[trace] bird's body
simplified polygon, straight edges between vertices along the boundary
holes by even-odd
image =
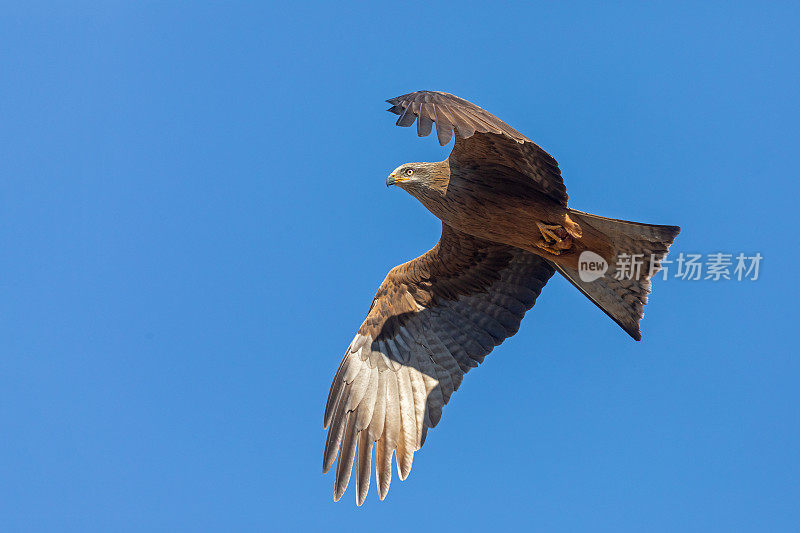
[[[456,132],[454,147],[447,160],[433,163],[407,163],[391,173],[386,183],[403,188],[443,222],[441,240],[428,252],[391,270],[376,293],[366,317],[346,351],[330,389],[325,412],[325,427],[329,428],[322,469],[327,472],[337,459],[334,499],[339,499],[349,483],[352,466],[356,465],[357,503],[362,504],[368,489],[374,447],[379,496],[384,499],[391,479],[391,458],[394,453],[401,480],[409,474],[414,452],[423,445],[428,429],[438,424],[443,408],[470,368],[476,367],[493,348],[515,334],[525,313],[531,308],[550,277],[558,271],[635,339],[640,340],[639,325],[650,288],[650,281],[680,228],[610,219],[571,209],[557,162],[531,140],[476,105],[447,93],[420,91],[389,100],[401,126],[410,126],[416,121],[419,136],[429,135],[435,122],[438,141],[444,146]],[[606,266],[597,276],[583,277],[581,270],[586,252]],[[626,275],[617,259],[639,257],[638,267]],[[561,332],[574,334],[567,320],[556,325]]]
[[[505,184],[498,184],[497,179],[504,179],[503,175],[485,170],[463,169],[448,159],[440,162],[414,164],[428,166],[436,177],[434,187],[415,188],[401,181],[400,185],[416,198],[433,214],[450,227],[479,238],[516,247],[547,258],[556,263],[577,270],[579,254],[587,249],[610,256],[611,246],[604,234],[589,227],[586,232],[570,215],[571,210],[523,181],[512,188]],[[557,254],[551,253],[536,244],[543,238],[538,224],[564,228],[564,238],[569,238],[573,245]]]

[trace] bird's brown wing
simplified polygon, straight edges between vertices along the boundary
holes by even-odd
[[[422,446],[428,429],[439,423],[443,408],[469,369],[478,365],[493,348],[516,333],[525,312],[532,307],[542,288],[555,271],[552,264],[539,256],[511,247],[478,239],[443,225],[442,237],[435,247],[421,256],[391,270],[377,292],[366,318],[346,352],[332,383],[325,411],[324,424],[328,431],[324,454],[323,470],[327,472],[339,456],[335,476],[334,500],[339,500],[347,487],[354,461],[356,465],[357,502],[360,506],[368,491],[373,446],[375,442],[377,483],[380,498],[384,499],[391,480],[391,456],[395,452],[400,478],[404,480],[410,471],[414,452]]]
[[[567,205],[567,194],[556,160],[532,141],[495,116],[467,101],[448,93],[432,91],[418,91],[387,100],[392,106],[388,111],[400,115],[396,125],[410,127],[416,120],[418,136],[428,136],[435,122],[439,143],[443,146],[449,142],[455,129],[456,139],[450,158],[451,163],[468,168],[472,171],[482,172],[487,176],[495,174],[497,170],[509,179],[517,178],[524,183],[531,185],[563,205]]]

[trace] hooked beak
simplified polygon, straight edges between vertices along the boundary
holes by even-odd
[[[386,182],[386,186],[388,187],[394,185],[396,185],[405,181],[408,181],[408,179],[403,177],[399,177],[394,173],[393,173],[387,177]]]

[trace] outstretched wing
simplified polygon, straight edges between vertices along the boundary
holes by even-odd
[[[428,136],[435,122],[439,143],[443,146],[447,144],[456,130],[456,141],[450,157],[451,164],[463,166],[488,175],[499,166],[504,168],[504,174],[510,177],[516,176],[522,181],[532,185],[540,191],[563,205],[567,205],[567,194],[556,160],[532,141],[498,118],[472,103],[448,93],[432,91],[418,91],[387,100],[392,106],[388,111],[400,115],[396,125],[407,127],[417,121],[418,136]]]
[[[442,237],[435,247],[420,257],[391,270],[377,292],[366,318],[346,352],[333,380],[325,411],[324,425],[328,429],[323,468],[326,473],[338,458],[335,479],[334,499],[338,500],[347,488],[355,460],[356,464],[357,503],[363,503],[369,488],[373,443],[376,451],[376,473],[380,499],[385,498],[391,479],[391,456],[395,454],[400,478],[405,479],[410,472],[414,452],[422,446],[428,429],[437,425],[446,404],[468,370],[478,365],[493,348],[516,333],[525,312],[533,306],[542,288],[555,271],[552,264],[539,256],[504,245],[481,240],[443,225]]]

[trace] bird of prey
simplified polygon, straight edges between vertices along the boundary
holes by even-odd
[[[418,136],[427,136],[435,123],[439,143],[444,147],[455,133],[454,147],[446,161],[402,164],[389,175],[385,183],[403,188],[443,222],[440,241],[424,255],[393,268],[379,287],[361,327],[346,350],[330,389],[323,421],[328,430],[322,469],[326,473],[338,458],[334,483],[334,500],[339,500],[348,486],[354,461],[356,465],[356,503],[361,506],[368,492],[373,446],[375,451],[377,486],[380,499],[385,497],[390,484],[393,453],[401,481],[409,475],[414,454],[424,443],[428,429],[437,426],[445,406],[469,369],[476,367],[493,348],[515,334],[526,311],[531,308],[550,277],[558,271],[636,340],[640,340],[639,324],[650,288],[650,280],[680,229],[675,226],[653,225],[606,218],[568,208],[566,190],[556,160],[528,138],[482,108],[445,92],[418,91],[388,100],[400,126],[410,127],[416,120]]]

